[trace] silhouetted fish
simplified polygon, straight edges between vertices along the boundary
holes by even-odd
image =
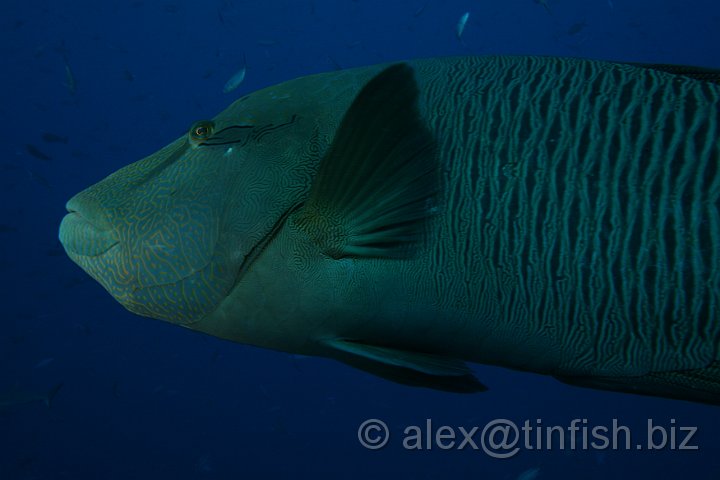
[[[45,252],[47,256],[53,257],[60,256],[64,254],[64,252],[61,247],[53,247],[55,248],[47,249],[46,252]]]
[[[38,149],[38,148],[31,144],[26,144],[25,147],[26,151],[32,156],[40,160],[47,161],[49,161],[53,159],[48,155]]]
[[[67,144],[69,140],[67,136],[63,136],[59,135],[49,132],[44,132],[42,135],[42,140],[47,143],[58,143]]]
[[[49,182],[45,177],[33,170],[29,169],[25,169],[28,174],[32,180],[41,186],[49,190],[53,189],[52,188]]]
[[[520,473],[518,477],[517,476],[517,480],[533,480],[537,478],[538,478],[540,471],[540,467],[533,467],[535,468],[530,468]]]
[[[48,366],[56,360],[52,357],[48,357],[39,361],[35,366],[34,369],[39,369],[44,368]]]
[[[343,69],[341,65],[332,57],[329,55],[326,56],[335,69],[336,70],[341,70]]]
[[[567,34],[571,36],[580,33],[587,25],[586,21],[582,19],[582,21],[576,23],[570,26],[567,31]]]
[[[456,35],[458,39],[461,39],[463,33],[470,14],[469,12],[465,12],[460,18],[458,21],[456,28]]]
[[[71,95],[75,95],[77,91],[77,85],[75,77],[73,72],[66,58],[65,60],[65,75],[66,79],[64,84],[70,93]]]
[[[0,394],[0,412],[2,412],[18,406],[41,402],[42,402],[49,408],[51,407],[53,399],[62,387],[64,385],[60,383],[56,385],[46,393],[42,394],[40,393],[24,391],[13,389]]]
[[[243,64],[242,68],[233,75],[230,78],[225,84],[223,88],[223,93],[229,93],[233,91],[241,85],[245,78],[246,74],[246,68],[247,68],[245,56],[243,54]]]
[[[547,0],[534,0],[535,3],[540,5],[544,7],[546,11],[550,14],[552,13],[548,3]]]

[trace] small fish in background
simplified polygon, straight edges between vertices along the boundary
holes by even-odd
[[[35,158],[44,161],[51,161],[52,159],[51,157],[38,149],[38,148],[31,144],[26,144],[25,147],[26,152]]]
[[[271,39],[261,39],[257,41],[257,44],[261,46],[274,46],[278,44],[279,43],[275,40]]]
[[[67,144],[69,140],[68,136],[63,136],[59,135],[49,132],[43,132],[41,139],[46,143],[56,143]]]
[[[21,167],[17,165],[10,163],[5,162],[7,163],[4,163],[0,164],[0,172],[4,172],[17,171],[17,170],[21,169]]]
[[[547,1],[548,0],[534,0],[535,3],[544,7],[548,14],[552,14],[550,7]]]
[[[232,26],[237,24],[239,19],[243,16],[242,7],[234,4],[234,2],[230,0],[223,0],[217,8],[217,17],[220,24],[224,26]]]
[[[48,104],[36,101],[32,101],[31,104],[33,108],[41,112],[47,112],[51,109],[50,108]]]
[[[40,360],[34,367],[34,369],[40,369],[44,368],[48,366],[55,361],[55,359],[51,357]]]
[[[71,95],[75,95],[77,91],[77,86],[74,74],[72,70],[66,57],[64,57],[65,77],[65,81],[64,86],[67,88]]]
[[[81,277],[71,277],[62,283],[62,288],[67,289],[75,287],[84,283],[87,283],[85,279]]]
[[[123,73],[124,73],[124,77],[126,81],[131,82],[132,82],[135,80],[135,76],[134,75],[130,70],[126,68]]]
[[[47,408],[51,408],[53,400],[64,384],[60,383],[51,388],[47,393],[42,394],[33,392],[22,391],[14,389],[1,393],[0,394],[0,412],[3,412],[19,406],[31,404],[40,402],[44,403]]]
[[[426,3],[421,6],[414,12],[413,17],[416,18],[420,16],[425,10],[427,6],[427,3]]]
[[[311,357],[303,355],[295,354],[291,354],[290,357],[291,364],[295,370],[296,370],[300,373],[304,373],[304,371],[302,367],[301,366],[302,361],[306,359],[310,359]]]
[[[569,27],[566,33],[570,36],[576,35],[586,28],[587,27],[587,23],[584,19],[574,24]]]
[[[205,454],[200,457],[194,464],[194,469],[198,474],[205,475],[209,474],[213,472],[213,468],[211,458],[209,454]]]
[[[225,84],[223,88],[223,93],[229,93],[233,91],[239,87],[243,82],[245,78],[246,74],[246,61],[244,53],[243,55],[243,64],[242,68],[233,75],[230,78]]]
[[[517,480],[533,480],[539,477],[540,469],[540,467],[533,467],[522,472],[518,475]]]
[[[333,66],[335,70],[339,70],[338,71],[343,69],[341,65],[332,57],[330,55],[326,55],[329,61]]]
[[[75,331],[86,336],[90,336],[93,332],[90,326],[84,323],[75,323],[73,326]]]
[[[11,225],[5,224],[0,224],[0,234],[12,233],[17,232],[17,228]]]
[[[33,52],[33,57],[36,59],[40,58],[45,54],[47,49],[47,45],[43,44],[39,44],[34,47]]]
[[[112,394],[115,399],[119,399],[121,398],[119,382],[117,380],[113,382],[112,390]]]
[[[139,94],[129,97],[129,100],[133,102],[143,102],[147,101],[150,97],[150,96],[144,93],[139,93]],[[75,155],[77,157],[83,157],[87,158],[88,156],[89,155],[83,154],[77,155],[78,152],[76,150]]]
[[[466,24],[470,14],[469,12],[465,12],[460,18],[457,24],[456,29],[456,35],[458,39],[461,39],[461,37],[465,29]]]
[[[38,184],[44,188],[48,190],[52,190],[51,185],[47,179],[37,172],[33,170],[25,168],[26,171],[30,177],[32,181]]]
[[[67,58],[68,50],[66,46],[65,45],[65,40],[61,39],[59,43],[52,47],[52,52],[61,55],[66,63],[68,63]]]
[[[58,245],[45,251],[46,256],[53,257],[58,257],[64,255],[64,251],[62,248],[62,246]]]

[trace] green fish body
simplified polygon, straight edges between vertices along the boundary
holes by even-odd
[[[286,82],[242,97],[211,121],[196,122],[187,134],[156,153],[122,169],[70,199],[59,236],[68,254],[129,310],[237,342],[300,354],[326,356],[400,383],[460,392],[485,390],[464,362],[475,362],[552,375],[572,384],[720,404],[720,89],[718,72],[707,69],[543,57],[466,57],[422,60],[319,74]]]

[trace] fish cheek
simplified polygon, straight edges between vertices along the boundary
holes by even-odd
[[[219,220],[216,208],[210,205],[183,203],[171,207],[159,220],[138,224],[134,232],[130,232],[129,238],[133,253],[132,261],[136,263],[138,288],[145,288],[174,283],[193,274],[202,269],[210,263],[218,240]]]
[[[189,276],[171,284],[159,285],[135,290],[123,299],[118,299],[127,309],[137,314],[167,321],[185,326],[189,326],[198,321],[216,308],[228,294],[234,284],[235,272],[219,261],[211,261],[207,266]]]

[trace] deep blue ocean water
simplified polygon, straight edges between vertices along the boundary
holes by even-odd
[[[51,409],[38,402],[0,411],[0,479],[97,479],[402,478],[552,479],[663,478],[720,479],[720,409],[706,405],[569,387],[550,378],[477,365],[477,377],[491,389],[482,394],[458,395],[396,385],[328,360],[298,357],[225,342],[127,312],[64,255],[56,238],[66,199],[122,166],[151,153],[183,134],[194,120],[212,117],[241,95],[298,76],[335,69],[419,57],[479,54],[544,54],[646,62],[693,64],[720,68],[720,6],[712,0],[546,0],[550,11],[532,0],[398,0],[206,1],[169,0],[3,2],[0,30],[2,141],[0,147],[0,394],[14,389],[41,393],[62,382]],[[429,417],[435,426],[482,428],[494,419],[568,426],[573,419],[585,419],[588,425],[612,425],[612,418],[644,437],[648,421],[671,428],[696,427],[695,450],[523,449],[510,459],[498,459],[472,448],[406,450],[401,443],[406,426],[425,426]],[[360,446],[357,427],[369,417],[384,420],[392,431],[389,445],[375,452]],[[222,94],[224,84],[247,58],[247,79],[234,93]],[[460,42],[454,31],[463,12],[471,13]],[[75,92],[67,84],[66,65],[72,70]],[[45,133],[68,138],[51,141]]]

